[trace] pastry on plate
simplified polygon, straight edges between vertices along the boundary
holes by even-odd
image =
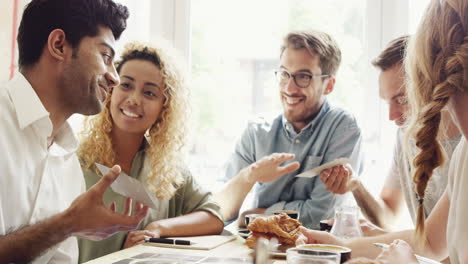
[[[254,248],[256,241],[261,237],[265,238],[269,240],[272,238],[276,238],[281,245],[280,247],[290,247],[295,245],[295,242],[298,237],[299,227],[302,226],[301,222],[286,215],[288,214],[282,213],[281,214],[265,217],[261,217],[257,218],[250,223],[247,227],[251,232],[249,237],[246,239],[246,243],[250,248]]]

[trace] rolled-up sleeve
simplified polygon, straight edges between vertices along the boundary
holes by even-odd
[[[313,228],[318,228],[320,220],[327,219],[333,216],[336,207],[345,202],[347,195],[342,195],[334,194],[326,190],[326,187],[318,176],[309,180],[314,182],[308,198],[303,200],[283,201],[278,202],[267,208],[267,214],[275,210],[295,210],[300,211],[300,220],[306,227]],[[362,140],[361,131],[353,119],[347,121],[340,125],[334,132],[322,160],[321,165],[339,158],[350,158],[352,166],[357,175],[361,173],[363,166]]]
[[[185,215],[197,211],[205,211],[209,212],[214,215],[222,221],[223,221],[220,211],[220,207],[212,198],[212,193],[201,187],[192,176],[188,171],[185,171],[186,177],[183,187],[179,189],[174,198],[176,204],[181,205],[174,208],[181,208],[181,212],[175,212],[169,217],[175,217],[179,215]]]

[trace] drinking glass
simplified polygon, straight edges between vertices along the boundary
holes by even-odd
[[[286,251],[287,256],[286,256],[288,264],[340,264],[340,254],[336,252],[326,252],[306,249],[298,248],[291,248]]]
[[[336,209],[335,214],[335,220],[330,233],[338,237],[347,239],[349,238],[362,237],[362,232],[359,221],[358,216],[359,208],[355,206],[341,206]]]

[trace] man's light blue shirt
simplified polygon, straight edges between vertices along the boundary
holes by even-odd
[[[320,220],[332,217],[335,207],[345,203],[346,195],[335,195],[325,189],[324,185],[319,177],[307,178],[294,177],[298,174],[338,158],[347,157],[352,159],[351,165],[358,175],[362,170],[362,160],[361,132],[353,115],[339,108],[331,106],[326,99],[316,117],[297,134],[292,125],[282,114],[269,123],[264,119],[249,123],[227,164],[225,181],[233,178],[241,169],[270,154],[283,152],[295,154],[295,161],[300,161],[301,167],[296,171],[286,175],[273,182],[265,183],[257,183],[255,187],[255,195],[253,208],[267,208],[267,213],[277,210],[300,210],[300,220],[307,228],[317,228]]]

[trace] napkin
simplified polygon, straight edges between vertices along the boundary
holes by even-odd
[[[156,202],[154,198],[143,184],[143,183],[136,179],[129,176],[122,171],[117,178],[111,185],[111,189],[115,192],[127,197],[129,197],[136,201],[138,201],[148,206],[153,209],[157,210]],[[95,163],[98,169],[104,176],[111,168],[105,166],[101,164]]]

